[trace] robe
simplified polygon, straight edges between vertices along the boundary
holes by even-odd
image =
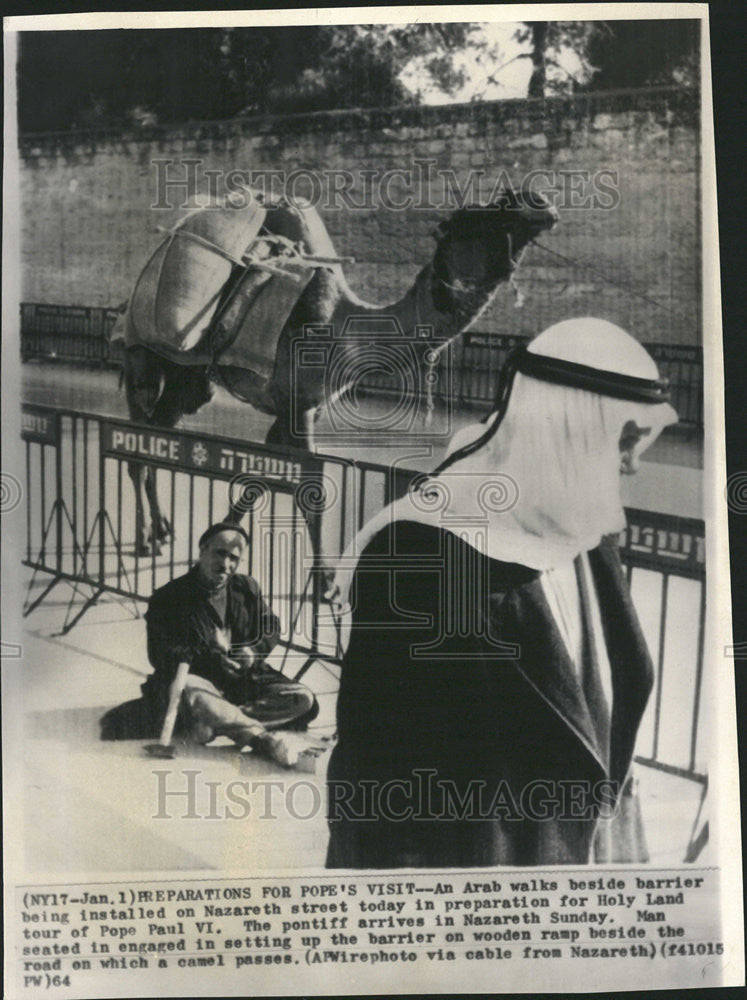
[[[352,628],[342,667],[337,713],[339,738],[328,768],[329,868],[364,868],[580,865],[596,862],[641,862],[647,860],[638,800],[630,772],[636,735],[653,683],[652,665],[613,540],[606,539],[588,553],[610,665],[613,696],[608,750],[603,753],[577,673],[548,604],[538,570],[490,559],[444,529],[402,520],[375,534],[360,557],[351,587]]]

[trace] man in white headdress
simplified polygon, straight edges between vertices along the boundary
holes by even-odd
[[[652,685],[652,665],[619,562],[616,541],[625,524],[619,475],[636,472],[640,454],[676,416],[654,362],[637,340],[604,319],[582,318],[557,323],[512,357],[506,369],[497,409],[486,422],[460,431],[439,470],[368,523],[343,557],[336,579],[338,601],[349,611],[338,705],[339,740],[329,765],[329,867],[440,867],[641,862],[647,855],[631,767],[636,734]]]

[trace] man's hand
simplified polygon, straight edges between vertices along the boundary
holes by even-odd
[[[222,662],[221,666],[224,674],[231,679],[236,680],[246,675],[246,667],[239,661],[225,657]]]
[[[230,650],[230,658],[241,665],[243,671],[248,673],[258,662],[259,658],[254,649],[249,644],[232,646]]]
[[[225,674],[233,679],[237,679],[250,676],[252,670],[258,661],[258,657],[250,645],[238,645],[231,647],[230,652],[223,653],[221,666]]]

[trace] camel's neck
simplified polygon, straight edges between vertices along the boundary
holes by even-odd
[[[451,340],[465,330],[485,308],[495,293],[495,287],[477,291],[468,291],[447,286],[434,277],[433,264],[429,263],[419,273],[412,287],[397,301],[387,304],[375,304],[361,300],[345,286],[331,320],[334,329],[340,336],[347,322],[349,330],[356,317],[367,320],[390,317],[396,319],[404,337],[415,337],[416,327],[427,327],[431,332],[430,337],[440,340]],[[421,342],[425,348],[427,344],[424,337]]]

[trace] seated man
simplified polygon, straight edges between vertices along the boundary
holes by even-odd
[[[296,763],[296,754],[282,735],[273,731],[283,728],[303,729],[318,713],[318,705],[312,692],[303,685],[292,681],[263,662],[278,641],[278,619],[264,601],[255,579],[236,572],[249,537],[236,525],[217,523],[208,528],[199,540],[199,561],[189,572],[153,592],[146,612],[148,656],[155,671],[142,686],[144,714],[151,720],[152,735],[156,736],[166,712],[169,689],[180,662],[187,662],[190,668],[179,712],[177,731],[193,742],[206,743],[219,735],[227,735],[240,746],[248,746],[287,767]]]

